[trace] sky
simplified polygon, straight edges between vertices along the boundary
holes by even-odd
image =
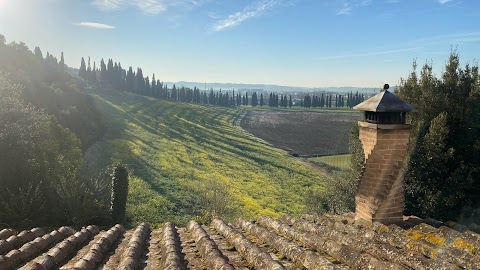
[[[433,64],[435,74],[440,77],[451,50],[458,50],[462,64],[477,62],[480,56],[480,1],[476,0],[0,0],[0,32],[8,41],[23,41],[32,49],[38,45],[45,56],[47,51],[58,57],[64,52],[66,65],[79,68],[81,57],[90,58],[97,63],[103,58],[121,62],[122,67],[142,67],[144,76],[154,73],[157,79],[170,82],[183,81],[273,84],[314,88],[336,86],[380,87],[385,83],[395,85],[412,71],[412,63],[415,59],[420,66],[428,62]]]

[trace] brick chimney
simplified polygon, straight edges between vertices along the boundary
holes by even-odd
[[[404,201],[403,164],[407,153],[410,130],[410,125],[406,124],[406,112],[415,110],[415,107],[399,98],[388,91],[389,87],[387,83],[380,93],[357,105],[353,109],[364,111],[364,121],[359,121],[359,136],[362,143],[365,156],[364,167],[361,174],[357,193],[355,197],[356,207],[356,219],[361,219],[371,222],[377,221],[386,224],[396,223],[403,220]]]

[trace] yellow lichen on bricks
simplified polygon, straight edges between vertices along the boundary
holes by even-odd
[[[456,238],[452,245],[455,248],[463,250],[473,255],[473,251],[475,247],[474,245],[468,242],[463,239],[459,238]]]
[[[412,249],[413,248],[415,244],[414,241],[411,241],[406,244],[406,245],[408,249]]]
[[[425,238],[425,234],[419,231],[414,229],[411,229],[405,232],[405,236],[406,236],[414,241],[417,241]]]
[[[425,238],[427,241],[437,246],[442,246],[445,242],[445,238],[437,236],[437,235],[430,233],[428,233]]]
[[[389,232],[389,230],[388,226],[383,225],[378,229],[378,233]]]

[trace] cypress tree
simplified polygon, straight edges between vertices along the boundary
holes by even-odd
[[[151,94],[150,81],[148,75],[145,79],[144,88],[144,92],[145,92],[144,94],[148,96],[151,96]]]
[[[130,66],[127,73],[126,78],[126,90],[130,92],[133,92],[134,90],[134,83],[135,75],[134,75],[132,67]]]
[[[118,164],[113,168],[113,172],[111,173],[112,185],[111,206],[110,210],[111,212],[112,222],[116,224],[120,224],[125,223],[126,204],[127,200],[129,183],[128,180],[128,171],[122,164]]]
[[[79,71],[79,77],[80,77],[85,80],[86,80],[86,67],[85,62],[83,56],[81,59],[81,65]]]
[[[39,47],[37,47],[39,46],[35,47],[34,53],[37,59],[43,61],[43,55]]]
[[[141,68],[137,68],[136,79],[135,78],[136,83],[136,87],[135,92],[136,92],[143,95],[145,94],[145,80],[143,76],[143,73]]]
[[[107,68],[103,59],[102,57],[100,65],[100,82],[102,86],[104,86],[106,85],[107,75]]]
[[[151,90],[152,96],[157,97],[157,87],[156,83],[155,74],[152,75]]]
[[[90,57],[88,57],[87,67],[86,74],[87,81],[91,84],[92,82],[92,72],[90,60]]]
[[[257,98],[257,94],[255,91],[252,95],[252,99],[251,104],[254,108],[255,107],[257,106],[257,101],[258,103]]]
[[[96,85],[98,84],[97,73],[96,67],[96,63],[94,61],[93,69],[92,69],[90,81],[92,85]]]
[[[59,63],[60,71],[63,72],[65,71],[65,67],[64,54],[65,53],[61,52],[61,59]],[[86,74],[85,80],[86,78],[86,81],[89,77],[88,75],[90,74]]]

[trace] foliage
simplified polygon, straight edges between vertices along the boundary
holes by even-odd
[[[480,170],[478,166],[480,162],[480,112],[478,104],[480,104],[480,94],[478,65],[471,66],[467,64],[463,69],[459,64],[459,56],[455,51],[451,53],[440,80],[432,73],[432,64],[425,64],[418,75],[416,69],[416,62],[413,66],[413,71],[407,79],[402,80],[397,93],[403,98],[414,105],[419,110],[411,118],[413,127],[409,162],[408,162],[405,176],[407,213],[445,220],[451,219],[456,220],[462,213],[462,209],[474,209],[480,207],[480,199],[478,195],[480,191]],[[478,214],[475,221],[480,221]],[[472,214],[476,211],[467,210]]]
[[[198,203],[198,194],[209,181],[217,181],[224,184],[233,205],[243,210],[242,215],[248,218],[254,218],[260,215],[267,215],[277,217],[283,214],[301,214],[305,206],[303,199],[306,190],[314,187],[323,188],[324,178],[300,164],[293,158],[285,155],[283,151],[270,147],[232,125],[233,120],[241,113],[242,109],[163,101],[123,92],[113,91],[97,91],[95,97],[99,109],[104,113],[107,125],[107,135],[87,153],[86,158],[90,167],[102,168],[112,163],[121,162],[131,170],[131,180],[127,205],[127,222],[132,225],[145,221],[158,225],[168,220],[182,225],[193,216],[200,216],[212,209],[211,205]],[[228,206],[224,215],[235,215]]]
[[[354,123],[350,129],[349,138],[349,150],[351,154],[350,157],[350,169],[348,177],[352,181],[358,181],[365,162],[365,156],[362,144],[359,138],[359,126]]]
[[[216,217],[220,217],[225,220],[233,220],[234,217],[241,215],[241,210],[235,202],[235,198],[231,195],[232,191],[232,186],[214,178],[212,179],[206,179],[193,187],[191,193],[196,195],[193,199],[194,203],[200,206],[201,212],[197,214],[198,219],[201,223],[208,224],[210,223],[212,218]]]
[[[76,176],[82,161],[80,143],[70,131],[60,126],[56,120],[21,99],[21,87],[10,83],[6,78],[4,74],[0,74],[0,130],[0,177],[2,181],[2,190],[0,190],[2,201],[1,219],[5,222],[13,225],[24,223],[26,216],[33,222],[44,223],[50,220],[60,220],[64,218],[56,211],[58,203],[58,193],[56,187],[64,184]],[[19,208],[12,207],[15,200],[22,196],[25,191],[31,198],[25,198],[20,204],[26,207]],[[31,213],[38,212],[42,215],[36,216],[29,213],[35,205],[39,208]],[[17,216],[5,214],[13,210],[18,212]]]
[[[61,125],[69,129],[80,139],[82,150],[85,151],[94,142],[102,136],[103,132],[103,125],[101,116],[96,109],[91,97],[85,93],[82,85],[74,78],[65,72],[63,53],[60,61],[47,52],[45,59],[39,47],[36,47],[33,54],[23,42],[17,43],[13,42],[7,45],[0,42],[0,69],[9,74],[11,80],[23,86],[21,94],[23,99],[39,109],[43,109],[45,113],[54,116]]]
[[[45,59],[37,46],[33,54],[23,42],[5,44],[5,38],[0,34],[0,153],[0,178],[2,189],[0,189],[0,223],[15,227],[74,225],[82,226],[93,221],[104,225],[105,208],[105,189],[96,178],[86,177],[83,165],[81,146],[85,150],[101,133],[101,121],[92,99],[84,92],[75,79],[66,73],[63,52],[60,61],[47,52]]]
[[[129,181],[128,172],[126,168],[122,164],[118,164],[114,166],[113,171],[111,175],[112,181],[111,211],[112,221],[116,224],[120,224],[125,223],[126,205],[127,201]]]

